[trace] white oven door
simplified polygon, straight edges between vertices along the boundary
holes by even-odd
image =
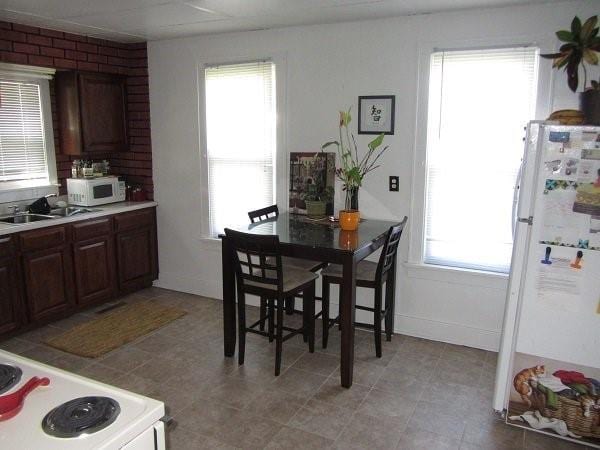
[[[123,446],[121,450],[166,450],[164,423],[159,421],[150,428],[146,430],[131,441]]]

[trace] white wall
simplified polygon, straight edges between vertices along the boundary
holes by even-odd
[[[413,195],[413,164],[416,155],[424,150],[417,137],[424,124],[418,121],[418,92],[424,81],[419,68],[419,55],[428,48],[485,45],[496,42],[519,44],[537,42],[547,51],[556,45],[554,31],[568,26],[574,14],[586,18],[597,12],[597,1],[587,1],[467,11],[330,25],[296,27],[278,30],[226,34],[151,42],[149,46],[149,64],[155,198],[159,203],[158,214],[160,271],[158,286],[220,298],[220,244],[202,237],[202,201],[204,185],[202,179],[199,72],[202,64],[270,57],[285,61],[284,80],[285,112],[283,116],[284,152],[314,150],[337,133],[337,110],[351,106],[356,113],[358,95],[395,94],[397,106],[395,136],[385,136],[391,150],[384,156],[382,167],[368,176],[361,191],[360,208],[365,217],[396,219],[422,213],[419,199]],[[399,264],[395,331],[488,349],[498,349],[506,286],[504,277],[421,267],[417,264]],[[539,93],[547,109],[577,107],[577,97],[567,90],[563,73],[552,76],[552,89]],[[388,175],[400,175],[400,192],[387,192]],[[399,261],[407,261],[410,235],[415,230],[410,230],[403,240]],[[542,60],[541,71],[550,72],[550,61]],[[368,137],[358,135],[359,145],[365,146]],[[237,118],[232,114],[232,133]],[[367,294],[359,291],[358,298]]]

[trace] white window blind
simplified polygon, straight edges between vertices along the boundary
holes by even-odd
[[[0,181],[19,180],[26,180],[40,178],[48,178],[48,172],[44,126],[41,102],[40,85],[34,82],[0,79]]]
[[[512,219],[513,191],[523,151],[524,126],[534,117],[536,97],[538,49],[529,47],[516,48],[436,52],[431,57],[427,141],[427,167],[424,263],[506,273],[509,269],[512,247]]]
[[[275,202],[274,181],[276,142],[275,65],[271,62],[254,62],[205,68],[208,176],[210,231],[211,236],[215,236],[226,227],[248,222],[248,211],[268,206]]]

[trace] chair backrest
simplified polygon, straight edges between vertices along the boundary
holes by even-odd
[[[267,207],[253,211],[247,212],[251,223],[261,222],[262,221],[272,217],[278,217],[279,213],[277,205],[272,205]]]
[[[239,286],[246,287],[245,282],[251,282],[264,284],[266,288],[275,289],[281,293],[283,289],[283,282],[281,256],[280,250],[279,239],[278,235],[259,235],[241,232],[225,228],[225,235],[231,244],[232,254]]]
[[[388,231],[385,243],[382,250],[378,264],[376,275],[376,277],[379,281],[384,276],[393,265],[396,259],[398,246],[404,227],[407,222],[408,218],[405,216],[401,222],[391,227]]]

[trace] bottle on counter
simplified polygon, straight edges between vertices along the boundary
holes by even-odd
[[[72,178],[79,178],[81,175],[81,171],[80,169],[81,165],[81,161],[77,159],[72,162],[71,173]]]
[[[96,177],[102,177],[103,175],[103,163],[101,162],[92,162],[93,176]]]

